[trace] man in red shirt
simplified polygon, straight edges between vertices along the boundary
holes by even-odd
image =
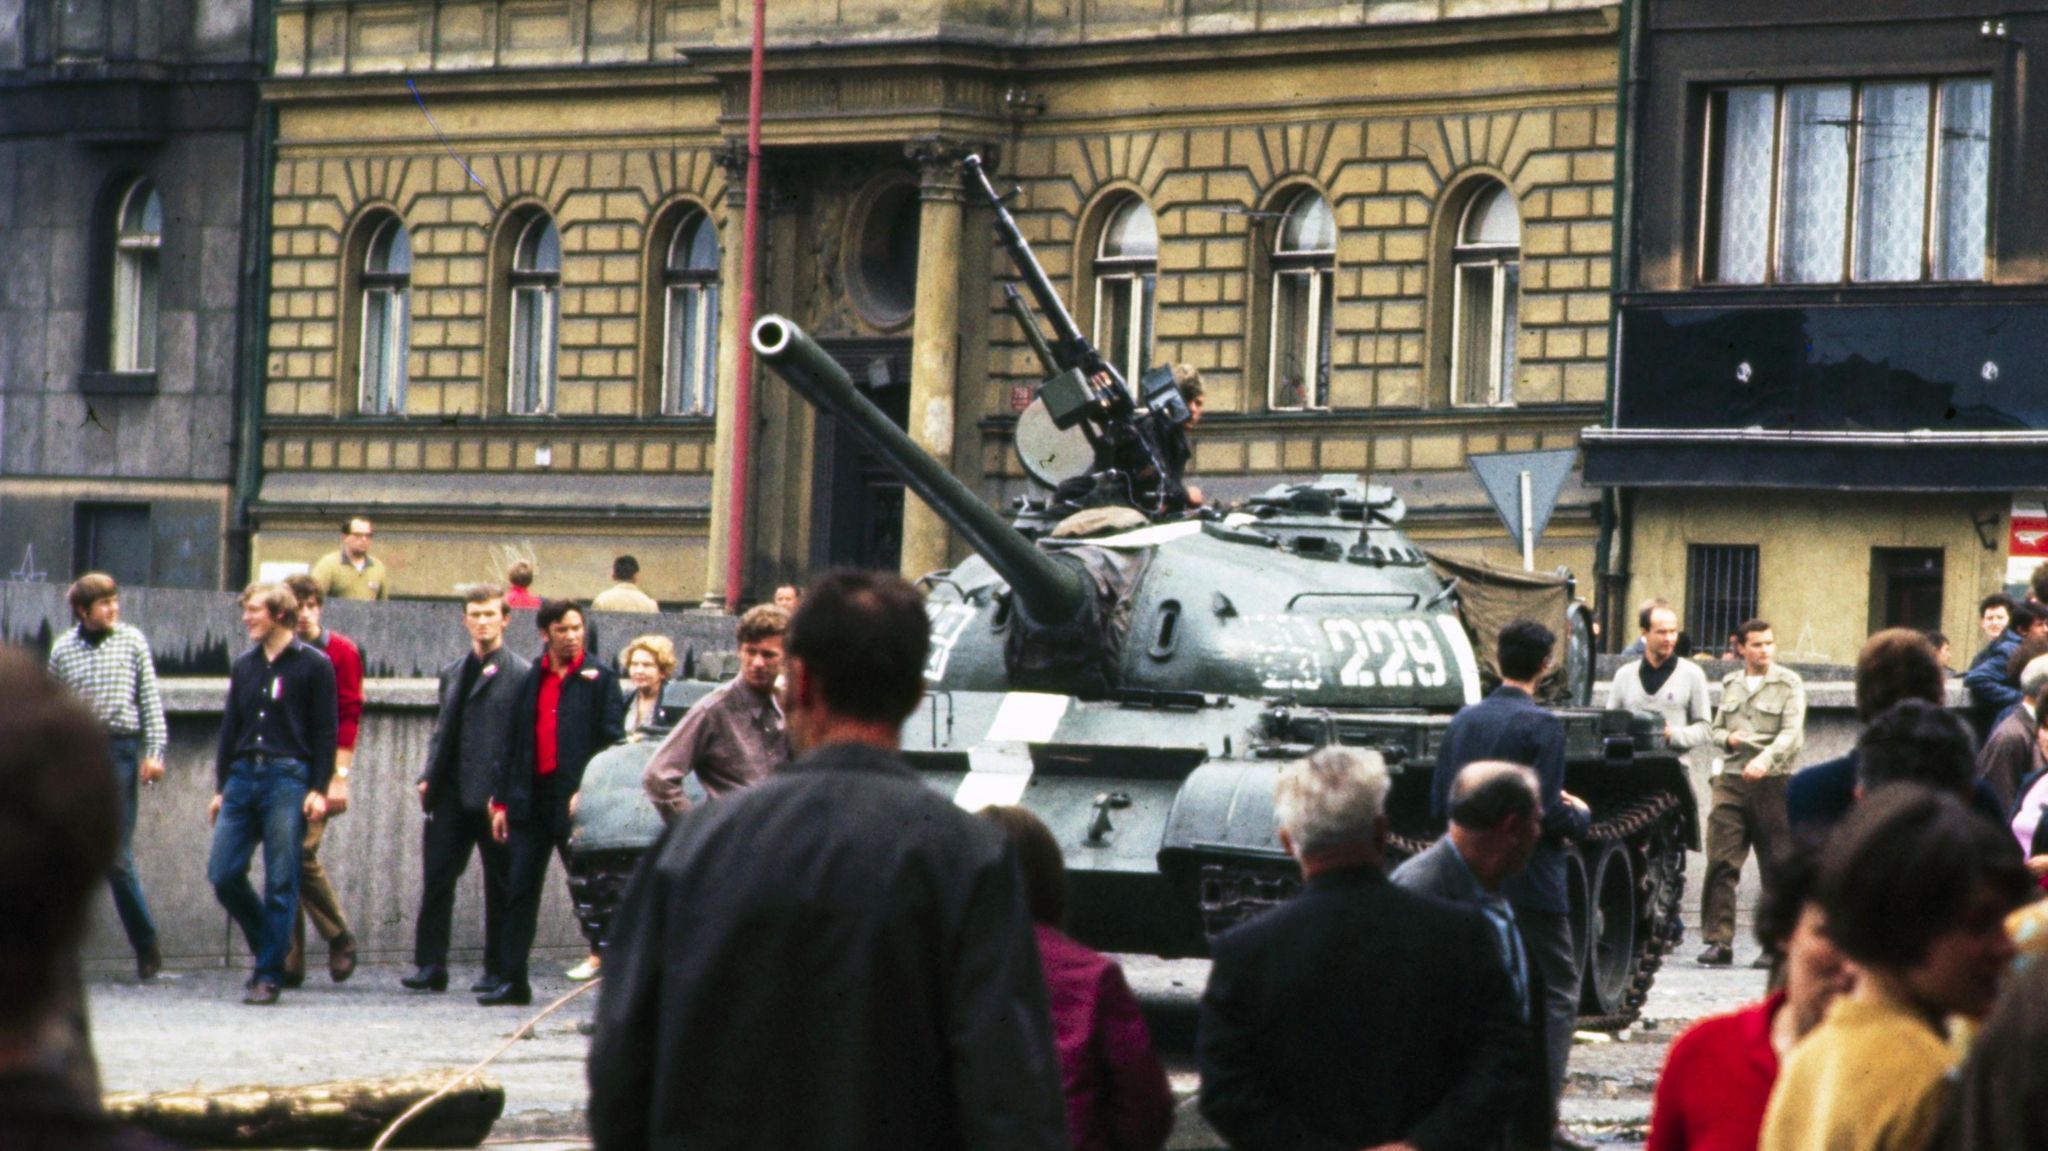
[[[1829,1004],[1852,985],[1853,976],[1843,955],[1824,935],[1825,919],[1815,898],[1817,859],[1809,850],[1784,861],[1777,884],[1756,911],[1756,930],[1761,942],[1782,966],[1785,988],[1744,1009],[1698,1022],[1674,1042],[1656,1089],[1646,1151],[1754,1151],[1758,1144],[1766,1107],[1783,1056],[1820,1022]]]
[[[509,846],[506,922],[496,969],[505,982],[479,996],[480,1005],[527,1005],[532,999],[527,967],[551,853],[565,853],[585,767],[592,756],[623,738],[626,701],[615,672],[599,660],[586,658],[584,615],[573,600],[546,600],[534,617],[547,646],[523,678],[513,720],[512,743],[503,762],[490,808],[493,837]]]
[[[322,626],[323,598],[318,582],[303,572],[284,581],[300,603],[296,628],[299,638],[327,656],[334,668],[337,699],[335,771],[327,792],[325,816],[307,821],[301,865],[300,915],[295,922],[292,946],[286,960],[284,978],[287,988],[303,984],[305,921],[310,918],[327,946],[330,976],[337,983],[346,981],[356,969],[356,943],[337,897],[317,854],[330,820],[347,810],[349,781],[364,703],[364,665],[358,646],[346,636]]]

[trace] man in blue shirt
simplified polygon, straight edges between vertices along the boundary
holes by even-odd
[[[243,1002],[252,1006],[277,1003],[298,905],[300,854],[306,821],[325,816],[325,794],[334,770],[337,724],[337,699],[334,668],[325,656],[296,637],[297,601],[283,584],[257,583],[245,590],[241,599],[243,624],[253,647],[234,661],[216,761],[216,793],[208,810],[213,837],[207,872],[218,898],[245,935],[256,960]],[[265,888],[260,898],[248,880],[249,865],[259,843],[264,852]]]

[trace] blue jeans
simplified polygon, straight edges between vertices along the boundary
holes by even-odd
[[[304,805],[309,768],[301,759],[267,756],[244,756],[231,763],[214,832],[207,873],[221,904],[240,927],[256,959],[252,981],[282,982],[297,910],[301,847],[304,833]],[[264,894],[259,898],[247,875],[257,844],[262,845],[265,871]]]
[[[156,947],[158,933],[135,871],[133,841],[137,820],[141,739],[136,736],[116,736],[110,741],[118,789],[123,805],[120,839],[116,859],[109,876],[109,883],[117,912],[131,947],[139,954]]]

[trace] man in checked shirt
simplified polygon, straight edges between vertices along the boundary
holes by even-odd
[[[149,641],[138,628],[121,623],[118,583],[108,574],[92,572],[73,582],[67,595],[77,625],[57,638],[50,653],[50,672],[90,707],[110,735],[118,792],[122,799],[119,847],[109,880],[117,912],[135,955],[138,979],[153,980],[161,968],[158,934],[135,869],[133,844],[140,784],[152,784],[163,775],[168,731]]]

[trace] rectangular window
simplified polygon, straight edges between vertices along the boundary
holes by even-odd
[[[1332,287],[1334,274],[1326,267],[1283,270],[1275,274],[1272,328],[1273,338],[1270,406],[1276,409],[1324,408],[1328,407],[1329,351],[1333,333]]]
[[[1712,92],[1708,103],[1700,276],[1706,282],[1727,284],[1881,282],[1980,280],[1985,276],[1989,186],[1991,83],[1987,78],[1739,87]]]
[[[363,293],[363,325],[359,411],[364,414],[401,414],[404,410],[407,375],[406,355],[409,344],[409,319],[408,294],[403,288],[373,287]]]
[[[551,410],[556,366],[555,337],[557,294],[552,287],[521,287],[513,290],[511,366],[509,409],[512,414],[541,414]]]
[[[1689,545],[1688,550],[1687,609],[1684,623],[1698,649],[1705,652],[1720,651],[1739,624],[1757,616],[1760,549],[1754,545]]]
[[[716,365],[716,335],[719,316],[719,288],[716,282],[691,282],[672,284],[668,290],[666,380],[663,412],[669,415],[712,415],[715,407]]]
[[[73,570],[77,575],[89,571],[106,572],[124,587],[148,586],[152,576],[152,541],[150,504],[85,503],[81,502],[74,507]]]

